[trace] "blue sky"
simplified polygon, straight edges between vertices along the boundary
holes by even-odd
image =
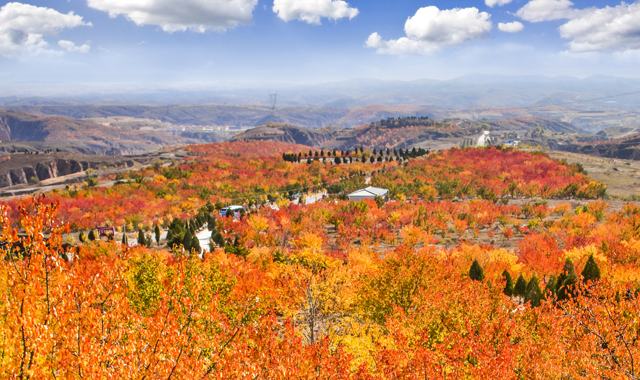
[[[360,0],[68,0],[33,0],[21,2],[2,2],[0,10],[0,83],[33,82],[73,83],[77,84],[199,86],[224,84],[229,86],[276,82],[313,83],[362,78],[409,80],[422,78],[445,79],[476,73],[486,74],[570,76],[610,75],[640,77],[640,3],[602,0],[583,0],[574,4],[568,0],[470,0],[466,1]]]

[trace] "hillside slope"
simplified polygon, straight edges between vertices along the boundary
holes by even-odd
[[[362,125],[354,129],[347,129],[335,127],[311,130],[289,125],[270,123],[241,133],[233,137],[232,141],[277,141],[302,144],[318,148],[344,150],[356,147],[373,148],[407,148],[424,145],[424,143],[435,142],[426,146],[440,147],[437,142],[445,142],[451,146],[459,145],[464,137],[474,137],[483,130],[490,130],[499,135],[503,132],[515,132],[523,136],[527,135],[531,143],[549,146],[543,141],[538,141],[544,134],[568,134],[567,141],[575,140],[576,136],[587,132],[570,124],[553,119],[533,116],[521,116],[495,120],[485,120],[477,121],[457,119],[448,119],[440,122],[423,117],[390,118]]]
[[[340,135],[349,134],[351,130],[338,127],[327,127],[315,130],[308,129],[286,124],[270,123],[251,129],[236,135],[229,141],[268,141],[293,143],[316,147],[319,147]]]
[[[329,127],[316,130],[311,130],[289,125],[271,123],[244,132],[234,136],[230,141],[275,141],[301,144],[318,148],[342,150],[351,149],[355,147],[363,147],[367,149],[384,147],[393,148],[408,148],[424,141],[461,137],[466,134],[458,127],[449,123],[430,121],[431,125],[409,125],[400,127],[395,125],[382,125],[378,122],[364,125],[355,129],[346,129],[338,127]]]
[[[569,152],[601,157],[614,158],[633,160],[640,160],[640,134],[636,134],[620,139],[608,140],[599,142],[582,144],[564,144],[553,148],[557,150],[561,150]]]
[[[89,154],[114,155],[125,155],[136,154],[155,150],[160,147],[168,145],[191,144],[206,142],[214,142],[226,140],[228,133],[209,132],[205,136],[191,135],[187,132],[165,133],[145,130],[123,129],[111,125],[99,124],[88,121],[75,119],[63,116],[43,116],[15,111],[0,111],[0,141],[4,141],[0,146],[0,151],[58,149],[68,151]]]
[[[517,131],[534,130],[540,128],[551,132],[575,134],[587,134],[588,132],[569,123],[553,118],[534,116],[517,116],[494,120],[472,120],[451,119],[447,121],[460,125],[463,128],[471,128],[480,126],[484,124],[488,125],[491,129],[500,131],[504,130],[513,131]]]

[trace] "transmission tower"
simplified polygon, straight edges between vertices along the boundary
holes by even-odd
[[[269,93],[270,104],[271,106],[271,110],[275,110],[276,109],[277,101],[277,95],[278,95],[277,91],[274,93]]]

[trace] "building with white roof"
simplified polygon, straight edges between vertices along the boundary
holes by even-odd
[[[387,198],[389,190],[370,186],[369,187],[362,189],[356,191],[347,195],[348,199],[354,201],[360,201],[364,199],[373,199],[377,196],[381,197],[385,199]]]

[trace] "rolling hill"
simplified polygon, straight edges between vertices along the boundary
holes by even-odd
[[[66,151],[88,154],[113,155],[125,155],[136,154],[155,150],[165,145],[178,145],[220,141],[228,139],[230,133],[210,132],[203,136],[192,135],[188,132],[164,133],[159,131],[135,129],[123,129],[116,126],[96,123],[64,116],[44,116],[15,111],[0,111],[0,142],[0,151],[23,150],[35,150],[58,149]]]

